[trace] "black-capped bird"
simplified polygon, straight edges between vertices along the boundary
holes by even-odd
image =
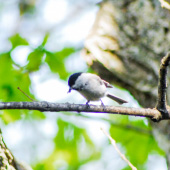
[[[102,98],[106,96],[120,104],[127,103],[129,103],[128,102],[118,97],[108,93],[107,90],[107,88],[112,88],[113,86],[109,84],[109,83],[104,80],[103,80],[98,76],[94,74],[89,73],[85,73],[79,72],[80,73],[75,73],[70,76],[68,81],[69,89],[68,93],[72,91],[70,90],[75,90],[77,91],[87,99],[87,100],[86,104],[88,105],[90,101],[98,101],[100,100],[103,106],[103,103],[101,99]]]

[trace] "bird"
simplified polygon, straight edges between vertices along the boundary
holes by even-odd
[[[76,90],[78,92],[87,99],[86,105],[90,106],[89,105],[89,102],[92,101],[101,101],[101,103],[104,107],[104,105],[102,101],[101,98],[105,97],[105,96],[115,101],[119,104],[128,103],[127,101],[120,98],[109,93],[108,94],[107,88],[113,88],[113,86],[111,85],[106,81],[102,79],[98,76],[96,74],[80,72],[78,72],[71,75],[70,76],[68,80],[69,91],[68,92],[69,94],[72,90]]]

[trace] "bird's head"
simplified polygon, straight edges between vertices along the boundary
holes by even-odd
[[[73,88],[74,90],[73,86],[74,86],[76,81],[78,78],[82,73],[83,72],[77,72],[79,73],[75,73],[70,76],[68,80],[68,83],[69,89],[68,93],[70,93]]]

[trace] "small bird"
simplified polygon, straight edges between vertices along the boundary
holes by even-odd
[[[107,88],[111,88],[114,86],[112,86],[107,82],[104,80],[103,80],[98,76],[94,74],[88,73],[79,72],[71,75],[68,80],[69,89],[68,93],[70,93],[72,89],[77,91],[83,96],[87,99],[86,105],[89,105],[89,102],[92,101],[98,101],[100,100],[102,105],[104,106],[104,105],[101,99],[102,98],[106,96],[120,104],[127,103],[129,103],[128,102],[118,97],[112,95],[107,92]]]

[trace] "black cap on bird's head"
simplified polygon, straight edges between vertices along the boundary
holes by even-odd
[[[69,89],[68,93],[71,92],[72,88],[72,87],[75,83],[75,82],[77,79],[82,73],[83,72],[77,72],[79,73],[75,73],[70,76],[68,80],[68,84],[70,88]]]

